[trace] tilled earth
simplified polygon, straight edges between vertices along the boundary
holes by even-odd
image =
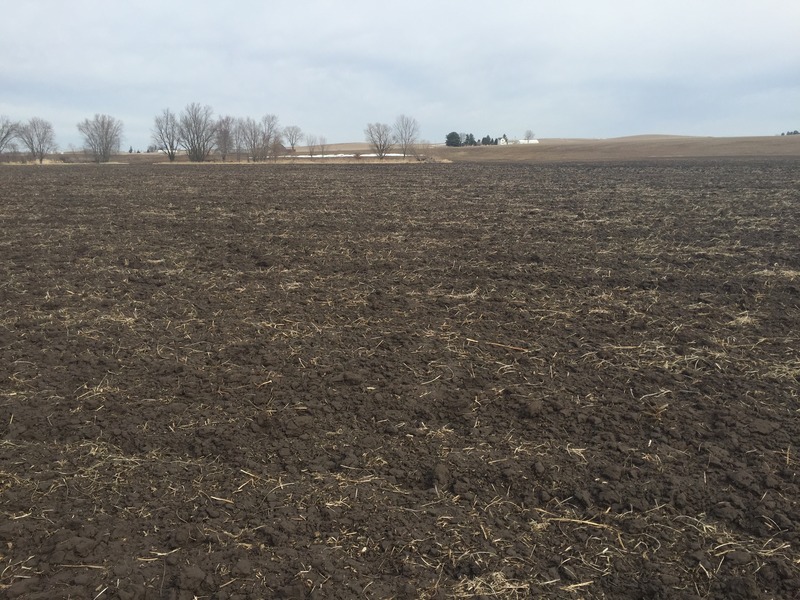
[[[0,597],[29,599],[250,598],[799,598],[800,583],[800,162],[752,161],[564,165],[185,165],[4,167],[0,177]]]

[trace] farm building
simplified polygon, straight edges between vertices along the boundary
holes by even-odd
[[[526,139],[519,140],[503,138],[499,138],[498,145],[502,145],[525,144],[538,144],[539,140],[535,139],[525,140]]]

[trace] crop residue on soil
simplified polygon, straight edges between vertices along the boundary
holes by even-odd
[[[800,228],[797,162],[709,161],[579,165],[229,166],[8,167],[0,169],[0,357],[0,595],[11,598],[738,598],[800,597],[800,398]]]

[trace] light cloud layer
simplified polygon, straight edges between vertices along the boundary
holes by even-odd
[[[518,137],[531,128],[540,137],[609,137],[649,133],[700,135],[769,135],[800,127],[800,46],[797,42],[800,3],[778,0],[715,0],[648,3],[637,0],[556,0],[479,2],[472,0],[406,0],[402,3],[308,0],[300,3],[175,1],[112,3],[85,0],[18,2],[3,0],[0,29],[0,113],[21,121],[36,115],[53,122],[60,146],[80,145],[75,123],[98,112],[112,115],[125,122],[125,146],[147,147],[154,116],[167,106],[178,112],[190,101],[211,105],[218,114],[259,117],[268,112],[332,142],[361,140],[366,122],[391,122],[401,112],[418,118],[424,139],[441,143],[449,130]]]

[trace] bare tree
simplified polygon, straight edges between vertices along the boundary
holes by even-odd
[[[283,133],[286,140],[289,145],[292,152],[296,151],[295,150],[296,146],[303,137],[303,133],[300,127],[295,125],[291,125],[284,128]]]
[[[382,160],[393,148],[393,140],[392,129],[388,124],[378,123],[369,123],[367,127],[364,131],[366,138],[375,154]]]
[[[280,131],[275,135],[273,137],[270,146],[271,150],[270,153],[272,158],[275,159],[285,154],[286,154],[287,150],[283,142],[284,141]]]
[[[427,155],[431,147],[431,143],[426,140],[422,140],[414,144],[411,148],[411,152],[414,157],[419,161],[425,161],[429,159]]]
[[[308,149],[308,153],[311,158],[316,154],[318,142],[318,139],[316,135],[306,135],[306,144]]]
[[[179,123],[176,115],[167,108],[163,110],[162,114],[155,117],[152,133],[152,140],[157,147],[166,153],[170,161],[174,161],[178,150],[180,146],[180,140]]]
[[[241,161],[241,155],[245,149],[244,136],[245,122],[246,120],[242,118],[236,118],[233,127],[233,145],[237,161]]]
[[[530,141],[535,138],[535,134],[532,130],[528,129],[525,133],[524,138],[526,141]]]
[[[91,153],[95,162],[109,162],[113,153],[119,152],[122,136],[123,122],[105,114],[95,114],[93,119],[86,119],[82,122],[77,124],[77,128],[84,138],[84,149]]]
[[[242,148],[248,152],[248,161],[251,160],[255,162],[261,159],[262,148],[261,145],[261,138],[259,130],[258,122],[249,117],[241,120],[239,126],[241,142]]]
[[[262,145],[265,151],[265,158],[270,155],[276,157],[283,149],[281,134],[278,117],[276,115],[268,114],[263,116],[260,122],[260,130],[262,138]]]
[[[419,135],[419,125],[415,118],[404,115],[397,116],[394,126],[394,137],[404,157],[411,153],[415,144],[417,143]]]
[[[17,135],[19,124],[10,120],[7,116],[3,115],[0,118],[0,153],[2,153],[6,148],[10,146],[11,142]]]
[[[53,125],[50,122],[40,118],[36,117],[30,119],[27,123],[20,125],[17,132],[17,137],[29,151],[34,158],[41,164],[46,156],[57,149],[55,142]]]
[[[248,150],[250,158],[255,162],[267,159],[270,153],[275,154],[277,147],[276,141],[280,142],[278,119],[275,115],[265,115],[259,122],[249,117],[241,121],[241,129],[242,141],[244,148]]]
[[[231,116],[220,116],[216,123],[215,144],[217,150],[221,156],[222,161],[224,162],[228,154],[234,151],[235,147],[236,127],[237,122],[235,118]]]
[[[327,140],[325,136],[320,136],[318,137],[318,141],[319,151],[321,156],[324,157],[327,149]]]
[[[207,158],[213,147],[216,130],[216,123],[213,118],[213,109],[208,105],[202,106],[198,103],[189,103],[181,114],[178,124],[179,137],[181,146],[186,150],[190,161],[201,162]]]

